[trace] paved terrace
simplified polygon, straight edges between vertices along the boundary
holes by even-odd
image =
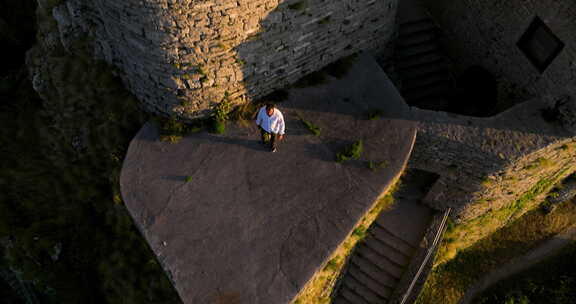
[[[367,55],[361,55],[345,77],[331,80],[318,87],[290,90],[290,100],[278,105],[285,115],[288,135],[277,153],[270,153],[259,144],[256,128],[230,124],[225,135],[199,133],[184,137],[177,145],[159,141],[157,126],[148,122],[134,138],[125,159],[121,176],[122,195],[131,214],[173,282],[184,303],[247,303],[254,304],[287,303],[293,299],[341,242],[347,237],[355,225],[406,166],[416,135],[415,122],[401,119],[366,120],[363,115],[367,109],[383,109],[388,117],[407,117],[409,111],[394,87],[373,59]],[[339,164],[334,161],[335,152],[361,138],[365,142],[361,160]],[[321,128],[321,136],[315,136],[306,130],[298,119],[298,115]],[[388,162],[386,167],[376,171],[367,168],[368,160]]]

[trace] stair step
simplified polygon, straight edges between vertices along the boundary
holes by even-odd
[[[434,38],[438,37],[438,32],[436,28],[432,26],[428,26],[430,27],[423,27],[419,29],[409,30],[404,29],[404,32],[402,28],[401,28],[397,39],[398,39],[399,42],[408,41],[415,37],[428,36],[434,37]],[[418,41],[418,39],[415,40]]]
[[[427,87],[434,86],[438,86],[447,85],[453,87],[454,85],[452,80],[447,73],[438,73],[430,75],[429,77],[416,78],[406,81],[402,82],[402,90],[406,90],[423,89]]]
[[[424,43],[435,43],[434,41],[437,37],[437,33],[434,31],[424,31],[422,32],[418,32],[408,36],[404,37],[399,36],[397,40],[397,47],[403,48],[407,48],[413,46],[420,45]]]
[[[381,283],[375,280],[358,269],[352,266],[349,270],[348,274],[362,284],[378,295],[383,298],[389,298],[392,293],[394,289],[395,285],[393,287],[381,284]]]
[[[407,48],[397,49],[395,55],[396,60],[404,60],[411,57],[420,55],[432,52],[438,51],[438,45],[435,43],[422,43],[424,44],[417,45]]]
[[[444,59],[436,61],[421,65],[403,69],[398,71],[401,77],[404,81],[410,79],[421,77],[435,73],[444,72],[450,72],[450,64]]]
[[[343,286],[340,290],[340,295],[351,303],[356,304],[371,304],[366,300],[359,295],[356,291],[352,290],[347,286]]]
[[[421,31],[429,29],[436,29],[436,24],[434,24],[432,20],[428,18],[423,18],[425,19],[416,20],[408,22],[401,23],[399,26],[399,36],[406,35],[408,35],[412,33]]]
[[[368,302],[371,303],[380,303],[386,300],[387,299],[380,296],[376,293],[368,288],[358,281],[352,277],[348,277],[343,283],[345,285],[349,288],[354,291]]]
[[[386,224],[380,221],[376,221],[374,232],[378,237],[387,239],[394,245],[399,247],[405,254],[412,255],[413,251],[421,244],[412,244],[400,237],[386,229]]]
[[[374,264],[381,270],[389,274],[393,280],[397,280],[403,274],[404,270],[401,265],[397,264],[388,258],[380,254],[376,251],[370,247],[366,245],[362,245],[357,251],[358,255]]]
[[[378,267],[367,261],[361,258],[356,257],[351,259],[351,263],[350,268],[356,268],[361,271],[374,280],[384,285],[391,287],[395,286],[397,284],[398,280],[388,273],[379,269]]]
[[[342,296],[338,295],[340,296],[335,297],[333,301],[332,300],[332,304],[355,304]]]
[[[375,251],[382,255],[387,257],[391,261],[398,265],[398,266],[403,267],[408,264],[410,257],[405,255],[404,253],[399,251],[393,247],[378,239],[370,236],[366,238],[365,244]]]
[[[427,80],[415,81],[411,81],[402,84],[402,92],[411,92],[421,90],[425,90],[429,88],[436,87],[443,87],[450,88],[451,91],[454,87],[454,84],[451,79],[447,78],[440,79],[425,81]]]
[[[446,96],[450,92],[452,88],[448,85],[444,85],[442,86],[438,86],[430,87],[422,89],[406,91],[402,91],[402,96],[409,101],[418,101],[416,100],[432,97]]]
[[[421,99],[416,102],[418,103],[410,103],[410,105],[418,107],[418,108],[431,110],[438,111],[447,111],[450,105],[448,101],[444,98],[440,97],[431,97],[429,98]]]
[[[405,60],[398,61],[396,66],[400,70],[406,69],[412,67],[439,61],[444,59],[441,55],[436,52],[431,52],[425,54],[421,56],[414,56],[409,58]]]

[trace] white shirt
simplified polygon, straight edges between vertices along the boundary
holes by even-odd
[[[256,124],[262,127],[266,132],[284,135],[285,130],[285,126],[284,119],[282,113],[278,109],[274,109],[273,116],[268,116],[265,105],[264,107],[260,108],[256,121]]]

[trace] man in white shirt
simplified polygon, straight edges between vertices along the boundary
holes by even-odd
[[[266,142],[266,137],[270,136],[270,148],[271,152],[276,152],[276,140],[282,140],[284,135],[285,129],[285,124],[283,116],[281,112],[272,104],[266,104],[264,107],[260,108],[256,119],[256,123],[261,131],[261,135],[262,143],[265,144]]]

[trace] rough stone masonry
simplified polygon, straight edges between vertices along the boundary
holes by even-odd
[[[331,63],[338,59],[362,50],[381,50],[389,42],[394,30],[397,0],[289,0],[285,1],[273,0],[127,0],[123,1],[105,0],[98,1],[69,0],[53,9],[53,15],[58,22],[63,46],[69,45],[68,40],[85,37],[96,57],[101,58],[119,69],[127,86],[144,104],[147,110],[167,116],[174,116],[184,120],[206,116],[214,106],[226,97],[236,104],[263,96]]]

